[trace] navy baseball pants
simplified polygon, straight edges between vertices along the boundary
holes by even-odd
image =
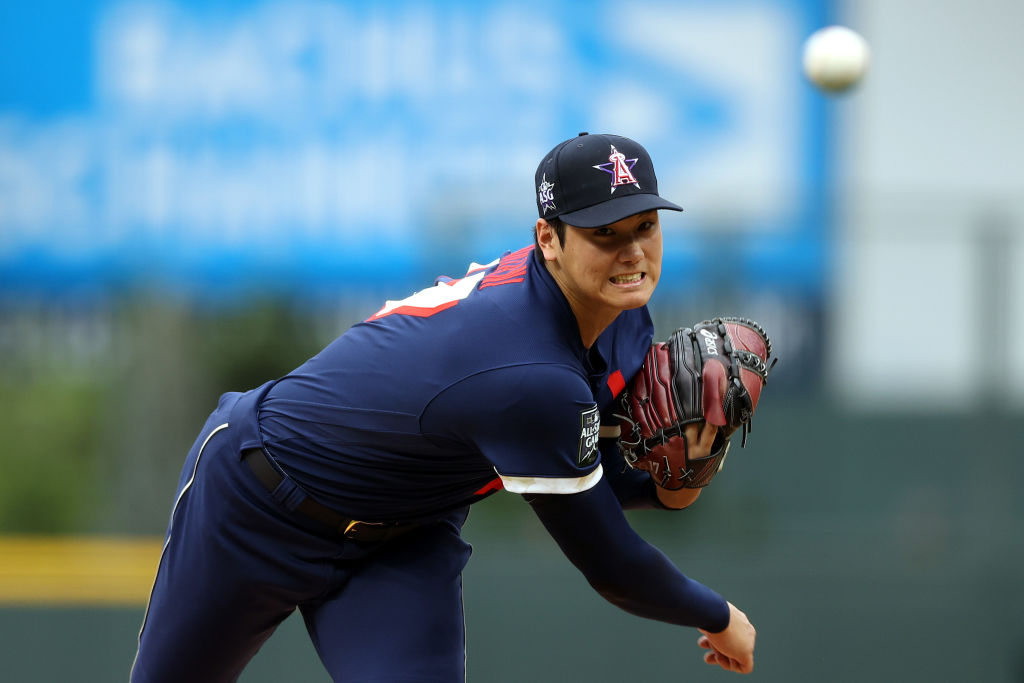
[[[459,535],[468,507],[375,547],[351,542],[291,510],[296,502],[294,490],[282,498],[266,490],[240,455],[253,434],[231,412],[246,394],[225,393],[190,451],[184,465],[153,590],[139,636],[139,648],[131,673],[132,682],[235,681],[257,650],[288,615],[298,608],[323,664],[335,681],[462,681],[465,677],[465,643],[461,575],[472,549]]]

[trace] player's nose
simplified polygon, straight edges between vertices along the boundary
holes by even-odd
[[[638,239],[629,239],[620,250],[619,255],[620,261],[627,263],[633,263],[642,260],[644,253]]]

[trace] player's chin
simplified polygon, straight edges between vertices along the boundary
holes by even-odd
[[[628,310],[646,305],[653,293],[656,280],[645,273],[640,281],[625,284],[621,284],[609,279],[606,292],[621,310]]]

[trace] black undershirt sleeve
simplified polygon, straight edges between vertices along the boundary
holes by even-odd
[[[524,496],[568,559],[580,570],[593,588],[608,601],[626,611],[638,616],[684,626],[699,627],[711,632],[720,632],[729,625],[729,609],[725,600],[713,590],[685,576],[662,552],[645,541],[631,528],[610,485],[603,479],[588,491],[572,494],[528,494]]]

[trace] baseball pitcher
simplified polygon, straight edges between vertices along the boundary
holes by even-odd
[[[471,553],[460,532],[470,505],[502,489],[523,496],[571,562],[602,597],[636,615],[694,629],[706,662],[734,672],[752,671],[755,631],[745,614],[711,589],[688,577],[630,527],[622,510],[636,507],[685,508],[721,467],[736,429],[746,432],[767,374],[771,345],[759,324],[723,317],[683,329],[656,345],[647,304],[660,276],[663,244],[658,210],[682,210],[659,195],[655,171],[646,149],[628,137],[581,134],[556,146],[540,161],[535,180],[538,213],[534,243],[400,300],[391,301],[287,375],[244,393],[226,392],[200,432],[184,463],[131,677],[133,681],[233,681],[282,620],[298,608],[325,668],[338,681],[462,681],[466,675],[461,573]]]

